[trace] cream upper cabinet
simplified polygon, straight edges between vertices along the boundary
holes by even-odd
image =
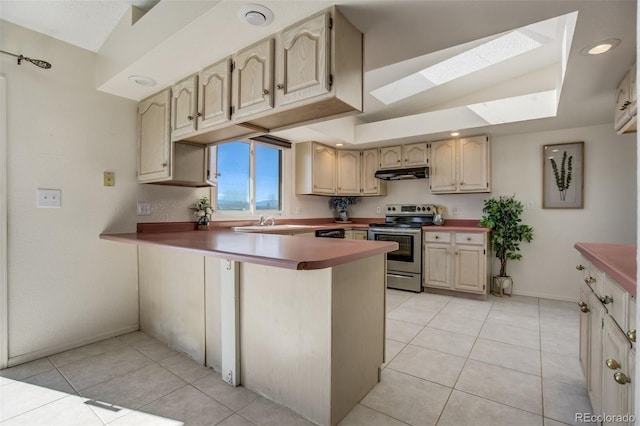
[[[486,295],[488,262],[487,249],[487,239],[484,233],[473,232],[469,233],[459,232],[425,231],[425,238],[424,279],[423,286],[431,288],[467,292]]]
[[[314,142],[304,142],[295,144],[295,154],[296,194],[332,195],[336,195],[336,177],[337,161],[335,148],[324,145]]]
[[[322,14],[287,29],[281,33],[277,54],[276,105],[284,105],[328,93],[330,89],[330,14],[326,12]]]
[[[193,75],[173,85],[171,90],[172,94],[171,99],[171,121],[172,139],[177,140],[186,135],[196,131],[197,127],[197,97],[198,75]]]
[[[380,148],[379,155],[379,170],[390,169],[396,169],[402,167],[402,146],[393,146],[391,147],[386,147]]]
[[[361,161],[360,166],[361,176],[360,180],[361,184],[361,195],[386,195],[387,191],[387,182],[374,177],[378,167],[378,149],[373,149],[365,150],[361,152]]]
[[[431,165],[429,175],[429,179],[430,189],[432,193],[437,193],[442,192],[446,193],[451,192],[456,192],[457,187],[456,174],[456,140],[444,140],[430,143],[431,157]]]
[[[636,65],[634,65],[625,76],[619,85],[616,91],[614,122],[615,131],[619,134],[637,131],[637,92],[636,69]]]
[[[477,136],[452,140],[439,141],[430,143],[430,189],[432,193],[465,193],[490,192],[490,144],[488,136]]]
[[[403,158],[402,163],[403,167],[414,167],[427,166],[429,163],[429,151],[427,142],[423,142],[421,143],[409,144],[403,146]]]
[[[352,194],[359,194],[361,191],[361,172],[360,168],[361,156],[360,151],[339,150],[337,153],[337,194],[341,195]]]
[[[231,74],[231,58],[227,58],[202,70],[198,76],[198,102],[197,123],[198,130],[206,129],[230,121]]]
[[[273,78],[274,56],[274,38],[269,38],[240,51],[233,58],[234,63],[233,92],[232,90],[234,111],[233,118],[238,119],[269,110],[273,109]]]
[[[171,134],[170,130],[171,90],[167,89],[140,102],[138,106],[138,182],[151,182],[168,179],[171,175]]]

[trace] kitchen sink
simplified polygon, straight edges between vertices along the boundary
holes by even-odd
[[[283,230],[287,230],[305,228],[313,228],[313,226],[307,225],[283,224],[278,225],[262,225],[244,226],[232,227],[233,230],[239,232],[265,232]]]

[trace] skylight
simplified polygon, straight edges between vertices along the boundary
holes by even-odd
[[[375,98],[388,105],[434,87],[481,70],[512,58],[542,46],[541,42],[536,40],[520,31],[512,31],[457,55],[382,87],[370,92]]]

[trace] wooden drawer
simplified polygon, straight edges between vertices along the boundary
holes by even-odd
[[[455,240],[456,244],[474,244],[483,245],[485,242],[485,233],[477,232],[471,233],[456,233]]]
[[[449,232],[434,232],[428,231],[426,232],[425,233],[425,242],[438,243],[450,243],[451,241],[451,233]]]
[[[605,274],[602,274],[603,290],[602,294],[599,294],[601,300],[604,304],[608,312],[614,319],[622,330],[627,330],[628,325],[627,321],[628,309],[628,300],[629,294]]]

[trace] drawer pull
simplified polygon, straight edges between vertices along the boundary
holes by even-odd
[[[439,236],[436,235],[435,238],[436,240],[439,239]]]
[[[581,271],[585,269],[583,265],[580,264],[576,266],[576,269],[579,271]]]
[[[636,341],[636,329],[630,329],[632,330],[628,330],[626,334],[630,341],[635,343]]]
[[[584,279],[584,280],[586,284],[590,285],[594,283],[595,281],[596,280],[592,277],[590,276]]]
[[[607,359],[606,361],[606,365],[609,369],[614,370],[619,369],[621,366],[618,361],[617,361],[614,359]]]
[[[471,237],[467,237],[467,241],[471,241]]]
[[[631,379],[621,372],[618,372],[614,374],[614,378],[616,382],[622,385],[626,384],[631,382]]]
[[[613,298],[607,295],[600,297],[600,301],[605,305],[613,302]]]
[[[583,313],[588,313],[590,311],[586,305],[585,306],[581,306],[580,309]]]

